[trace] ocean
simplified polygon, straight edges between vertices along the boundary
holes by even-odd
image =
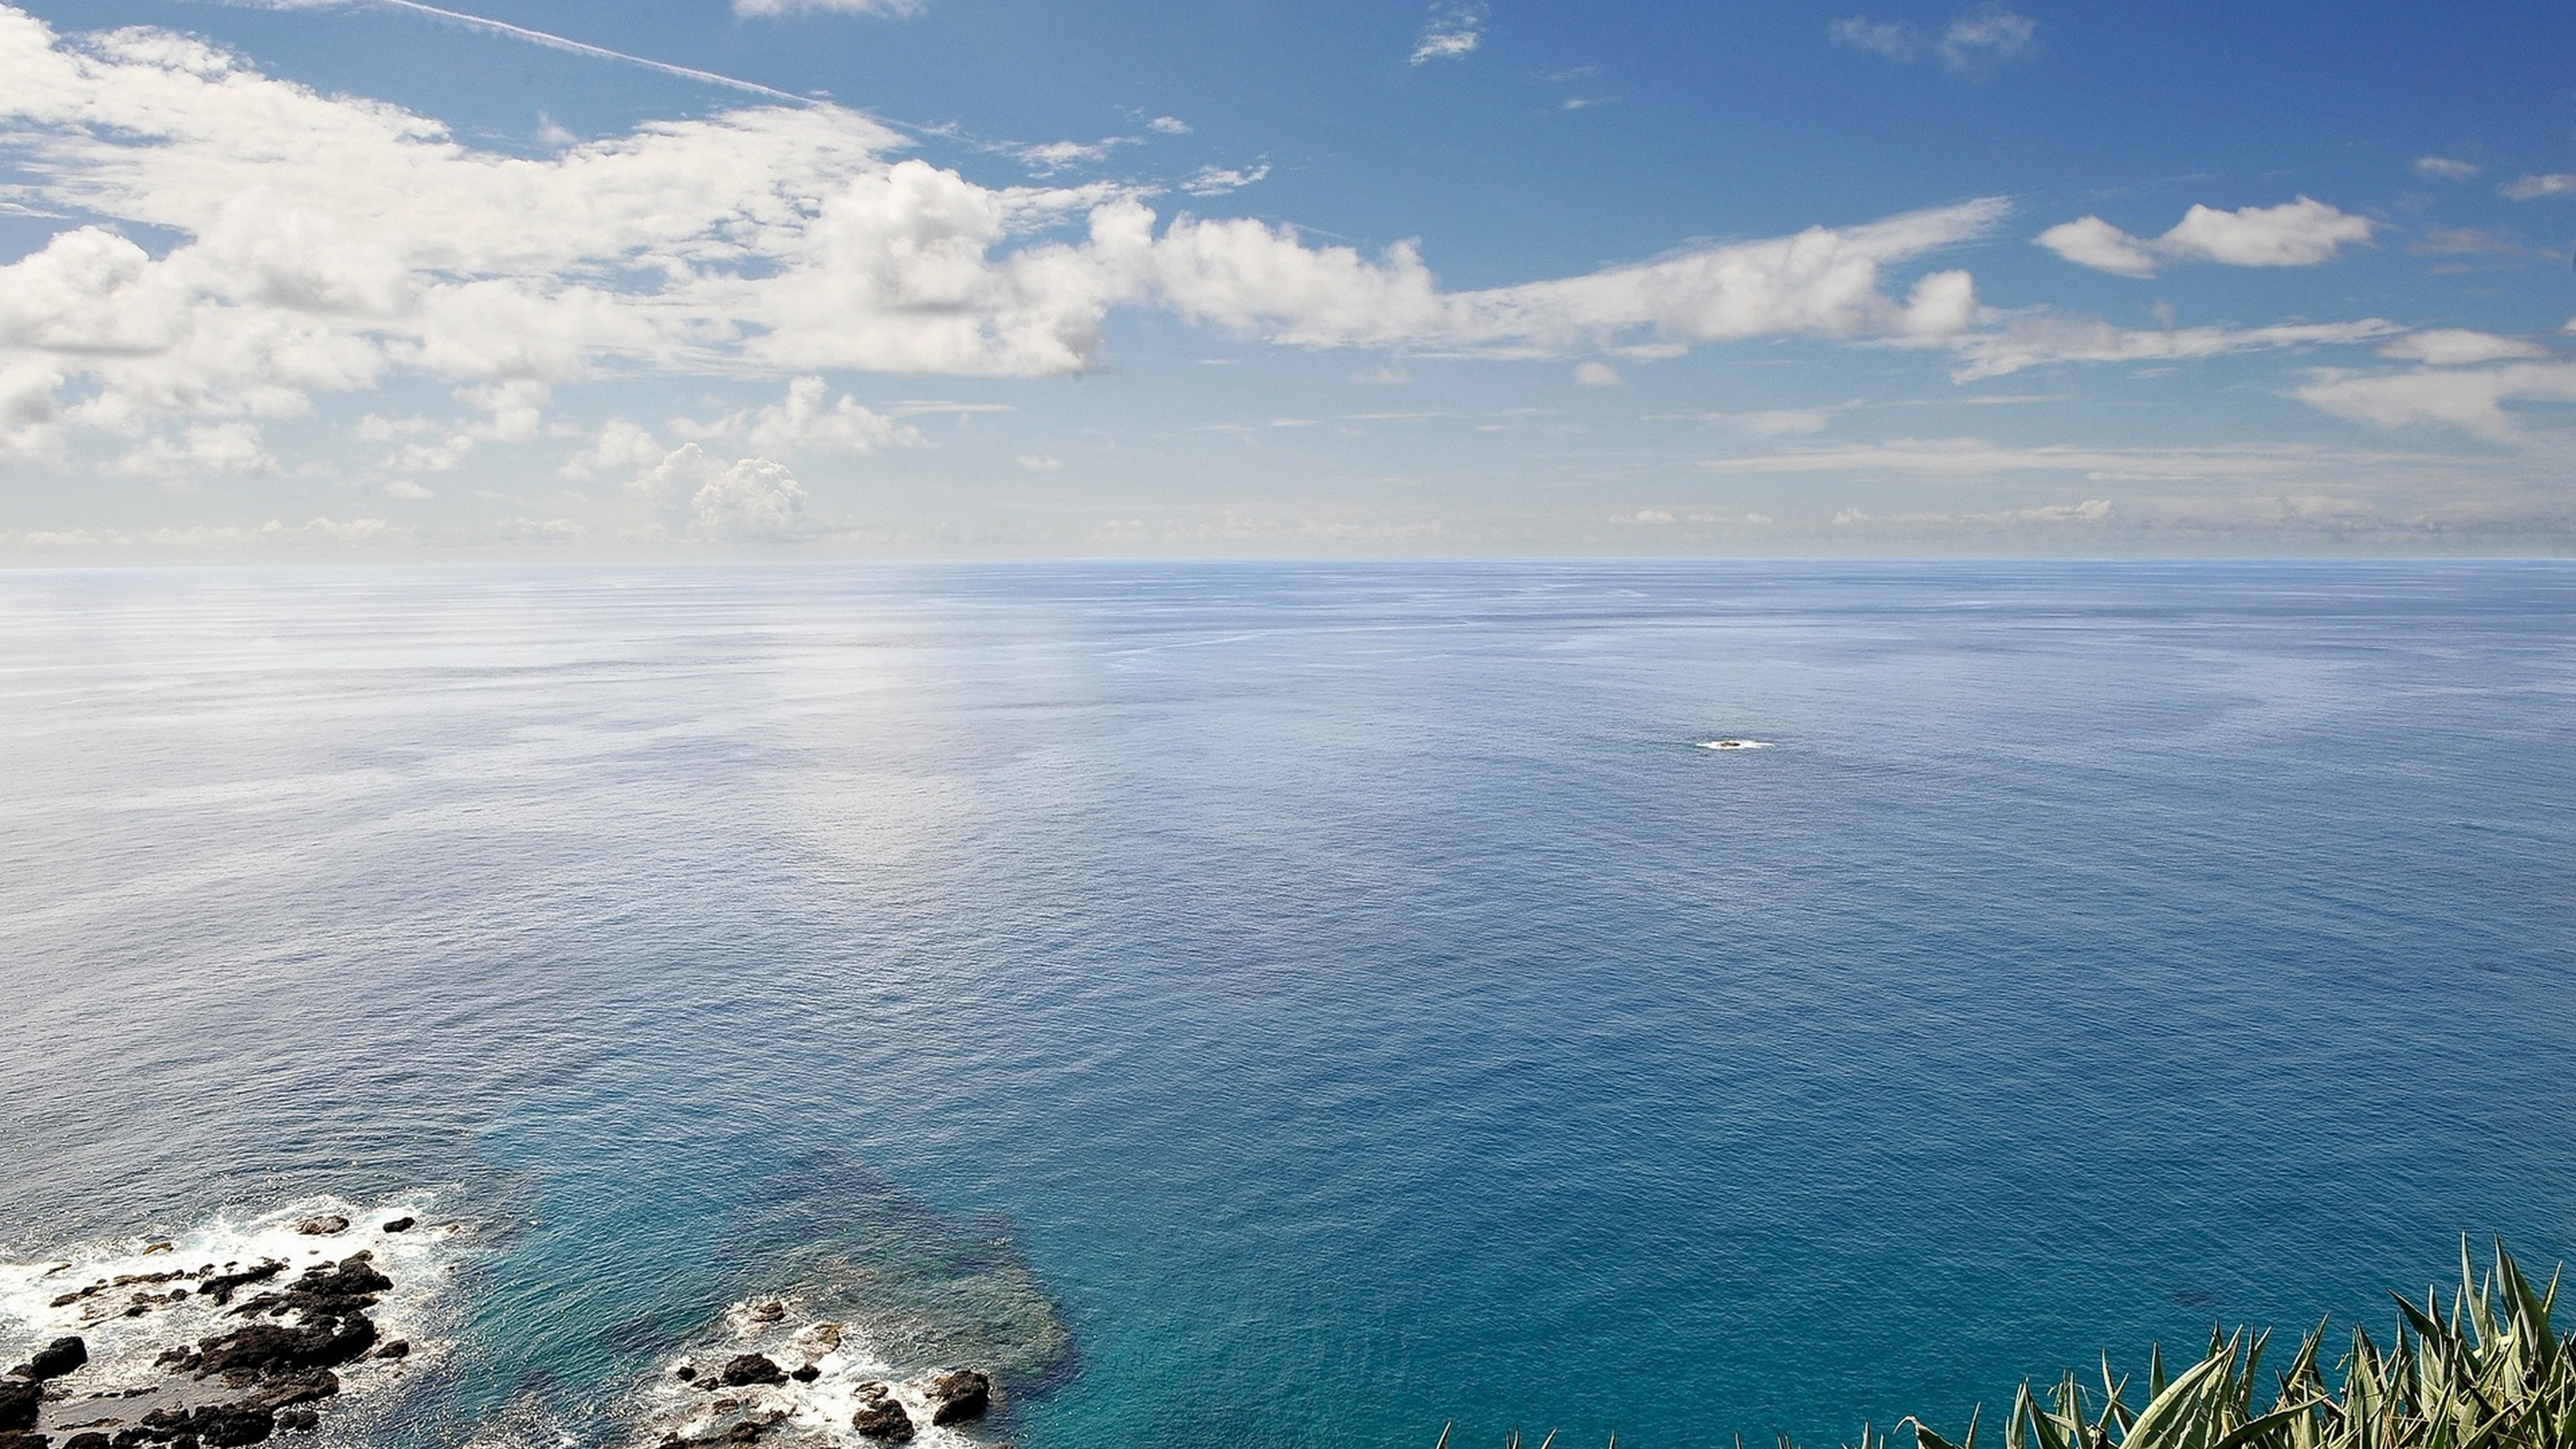
[[[1947,1432],[2030,1377],[2197,1350],[2214,1325],[2389,1324],[2389,1294],[2456,1278],[2463,1233],[2544,1266],[2576,1250],[2576,570],[2564,563],[1620,563],[1584,562],[17,571],[0,591],[0,1359],[44,1336],[54,1264],[251,1255],[316,1205],[437,1225],[401,1247],[412,1362],[358,1382],[318,1442],[390,1446],[647,1444],[674,1363],[768,1294],[833,1313],[888,1372],[951,1356],[996,1368],[1004,1400],[982,1443],[1432,1448],[1561,1430],[1560,1445],[1832,1444],[1914,1413]]]

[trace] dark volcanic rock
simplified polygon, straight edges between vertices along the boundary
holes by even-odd
[[[411,1351],[411,1346],[407,1340],[393,1340],[383,1344],[374,1351],[373,1357],[386,1360],[398,1360],[407,1358]]]
[[[259,1443],[274,1435],[276,1427],[274,1410],[246,1401],[242,1404],[203,1406],[190,1415],[185,1428],[204,1444],[222,1449]]]
[[[31,1378],[11,1375],[0,1379],[0,1433],[32,1430],[38,1417],[41,1391],[39,1383]]]
[[[256,1376],[288,1370],[334,1367],[354,1360],[374,1345],[378,1334],[372,1321],[360,1315],[344,1318],[325,1317],[294,1328],[260,1323],[201,1341],[203,1358],[196,1375]]]
[[[27,1367],[28,1376],[38,1380],[50,1379],[72,1372],[88,1362],[89,1354],[84,1340],[77,1335],[58,1338],[36,1353]]]
[[[721,1381],[727,1388],[759,1384],[777,1384],[785,1381],[786,1375],[775,1362],[760,1354],[746,1353],[735,1357],[726,1363],[720,1374]]]
[[[275,1411],[311,1403],[338,1395],[341,1387],[338,1376],[326,1370],[314,1370],[303,1373],[271,1378],[256,1391],[239,1402]]]
[[[816,1365],[808,1364],[791,1371],[789,1377],[798,1383],[812,1383],[819,1379],[821,1371]]]
[[[382,1225],[382,1231],[389,1233],[402,1233],[416,1225],[416,1218],[404,1216],[391,1219]]]
[[[64,1449],[111,1449],[111,1441],[105,1433],[93,1431],[73,1435],[65,1442]]]
[[[879,1381],[859,1385],[860,1405],[852,1420],[852,1427],[864,1436],[891,1442],[903,1442],[913,1438],[916,1431],[907,1411],[892,1398],[886,1385]]]
[[[336,1235],[346,1231],[350,1225],[349,1218],[336,1214],[328,1214],[305,1219],[298,1223],[296,1231],[300,1234],[318,1236]]]
[[[975,1370],[959,1368],[936,1375],[925,1392],[931,1403],[933,1425],[944,1425],[980,1416],[987,1410],[990,1396],[990,1381],[986,1375]]]
[[[279,1275],[287,1265],[282,1261],[273,1260],[241,1271],[210,1276],[197,1286],[196,1292],[201,1295],[212,1296],[218,1305],[229,1304],[234,1291],[241,1287],[266,1281]]]

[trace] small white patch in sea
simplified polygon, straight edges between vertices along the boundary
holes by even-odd
[[[1737,738],[1723,738],[1700,742],[1698,748],[1716,751],[1760,750],[1774,747],[1772,742]]]
[[[666,1360],[638,1393],[639,1445],[721,1437],[727,1424],[750,1420],[777,1424],[800,1435],[796,1442],[856,1446],[878,1443],[857,1433],[850,1422],[862,1403],[859,1384],[883,1382],[914,1423],[918,1449],[968,1449],[985,1441],[960,1426],[932,1426],[925,1375],[907,1379],[851,1328],[832,1322],[800,1321],[792,1299],[754,1298],[731,1304],[722,1316],[723,1341]],[[714,1388],[707,1385],[732,1356],[759,1352],[789,1374],[810,1366],[818,1376],[806,1382]],[[678,1377],[683,1364],[693,1369],[693,1381]]]

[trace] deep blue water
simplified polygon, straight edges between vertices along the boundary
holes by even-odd
[[[319,1191],[428,1189],[493,1229],[465,1308],[474,1369],[416,1413],[423,1444],[505,1416],[591,1443],[634,1374],[715,1304],[761,1287],[749,1241],[870,1182],[1014,1243],[1073,1329],[1079,1368],[1015,1426],[1023,1445],[1428,1445],[1449,1418],[1473,1445],[1516,1425],[1654,1449],[1789,1431],[1826,1442],[1913,1411],[1945,1424],[2026,1376],[2197,1339],[2214,1322],[2386,1321],[2386,1294],[2455,1272],[2460,1233],[2497,1234],[2544,1264],[2576,1246],[2576,566],[2339,564],[1164,566],[13,573],[0,589],[0,1246],[29,1253]]]

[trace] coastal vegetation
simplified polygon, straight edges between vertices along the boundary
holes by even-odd
[[[2284,1365],[2265,1375],[2269,1332],[2213,1332],[2204,1355],[2179,1373],[2170,1373],[2160,1348],[2150,1348],[2143,1376],[2117,1375],[2105,1356],[2097,1384],[2071,1370],[2045,1390],[2027,1381],[2018,1389],[1997,1443],[1978,1412],[1955,1440],[1909,1417],[1895,1431],[1912,1433],[1918,1449],[2569,1449],[2576,1444],[2576,1365],[2551,1318],[2563,1268],[2537,1286],[2499,1242],[2489,1271],[2480,1273],[2463,1238],[2459,1285],[2448,1297],[2430,1287],[2420,1303],[2397,1297],[2398,1320],[2385,1346],[2358,1325],[2342,1340],[2323,1323],[2300,1338]],[[1855,1449],[1891,1449],[1891,1434],[1864,1425]],[[1516,1433],[1507,1449],[1522,1449]]]

